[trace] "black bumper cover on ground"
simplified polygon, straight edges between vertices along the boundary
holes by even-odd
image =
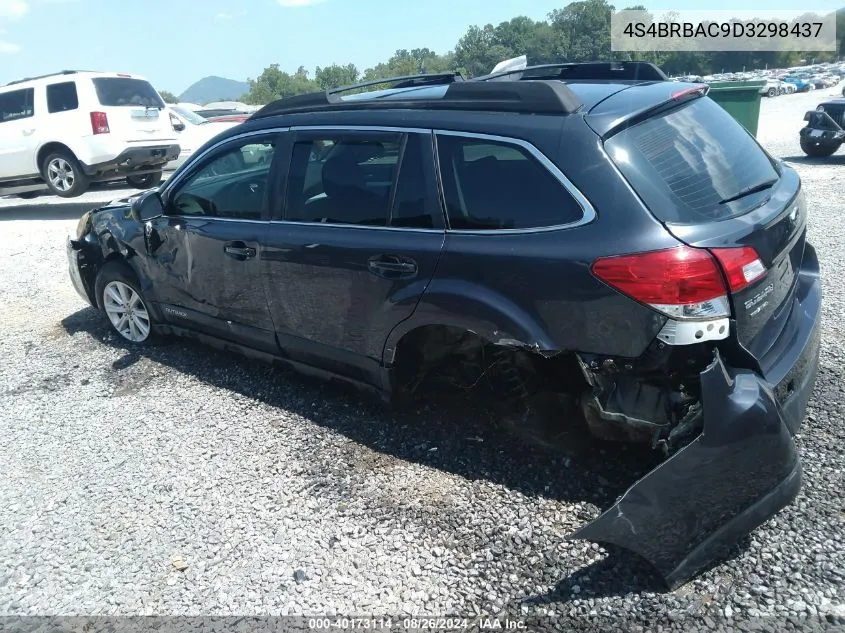
[[[779,357],[765,369],[766,379],[756,372],[727,366],[717,351],[711,365],[700,374],[704,420],[701,435],[634,484],[610,509],[569,537],[616,545],[639,554],[654,566],[671,590],[676,588],[725,555],[743,537],[792,501],[800,490],[802,471],[793,436],[804,417],[807,404],[814,387],[820,355],[821,299],[818,262],[814,248],[807,243],[793,303],[789,327],[777,345]]]
[[[824,145],[838,146],[845,142],[845,131],[827,112],[821,111],[807,111],[803,120],[807,121],[807,125],[799,130],[799,136],[801,139]]]

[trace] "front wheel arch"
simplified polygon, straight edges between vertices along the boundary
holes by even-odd
[[[36,167],[41,174],[44,162],[48,155],[59,151],[66,152],[76,157],[76,154],[69,146],[59,142],[48,142],[41,146],[38,151],[36,157]]]

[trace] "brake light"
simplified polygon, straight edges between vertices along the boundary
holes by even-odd
[[[692,95],[696,95],[703,96],[707,94],[709,90],[709,86],[705,85],[686,89],[672,93],[671,98],[673,100],[678,101],[684,98]]]
[[[717,248],[709,250],[719,262],[732,292],[736,292],[765,276],[767,270],[753,247],[742,247],[740,248]]]
[[[708,251],[685,246],[629,255],[601,258],[594,262],[591,270],[597,277],[626,295],[671,317],[681,319],[699,319],[725,317],[730,315],[725,284],[716,259]]]
[[[93,135],[110,133],[110,131],[107,114],[103,112],[91,112],[90,117]]]

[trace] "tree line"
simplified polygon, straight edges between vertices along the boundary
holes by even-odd
[[[361,71],[352,63],[317,67],[313,75],[302,65],[293,73],[283,72],[278,64],[269,65],[257,78],[249,79],[250,91],[241,99],[248,104],[265,104],[276,99],[366,81],[411,74],[459,71],[465,78],[489,73],[498,62],[525,54],[530,64],[573,62],[596,60],[640,60],[656,63],[669,75],[691,74],[703,75],[721,72],[733,72],[763,68],[781,68],[801,65],[804,60],[814,59],[816,63],[835,60],[845,55],[845,9],[837,12],[838,51],[813,53],[752,51],[746,52],[612,52],[610,44],[611,16],[615,8],[605,0],[580,0],[551,12],[545,20],[534,20],[522,15],[496,25],[470,26],[451,51],[440,54],[427,48],[399,49],[386,61]],[[627,9],[646,10],[642,5],[627,7]]]

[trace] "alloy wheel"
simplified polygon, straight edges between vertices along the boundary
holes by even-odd
[[[63,158],[57,157],[50,161],[47,167],[47,177],[55,189],[65,192],[71,190],[75,182],[75,173],[69,162]]]
[[[139,294],[130,286],[120,281],[112,281],[105,286],[103,293],[103,304],[107,315],[115,330],[123,337],[129,341],[137,343],[143,342],[149,337],[151,328],[149,313]]]

